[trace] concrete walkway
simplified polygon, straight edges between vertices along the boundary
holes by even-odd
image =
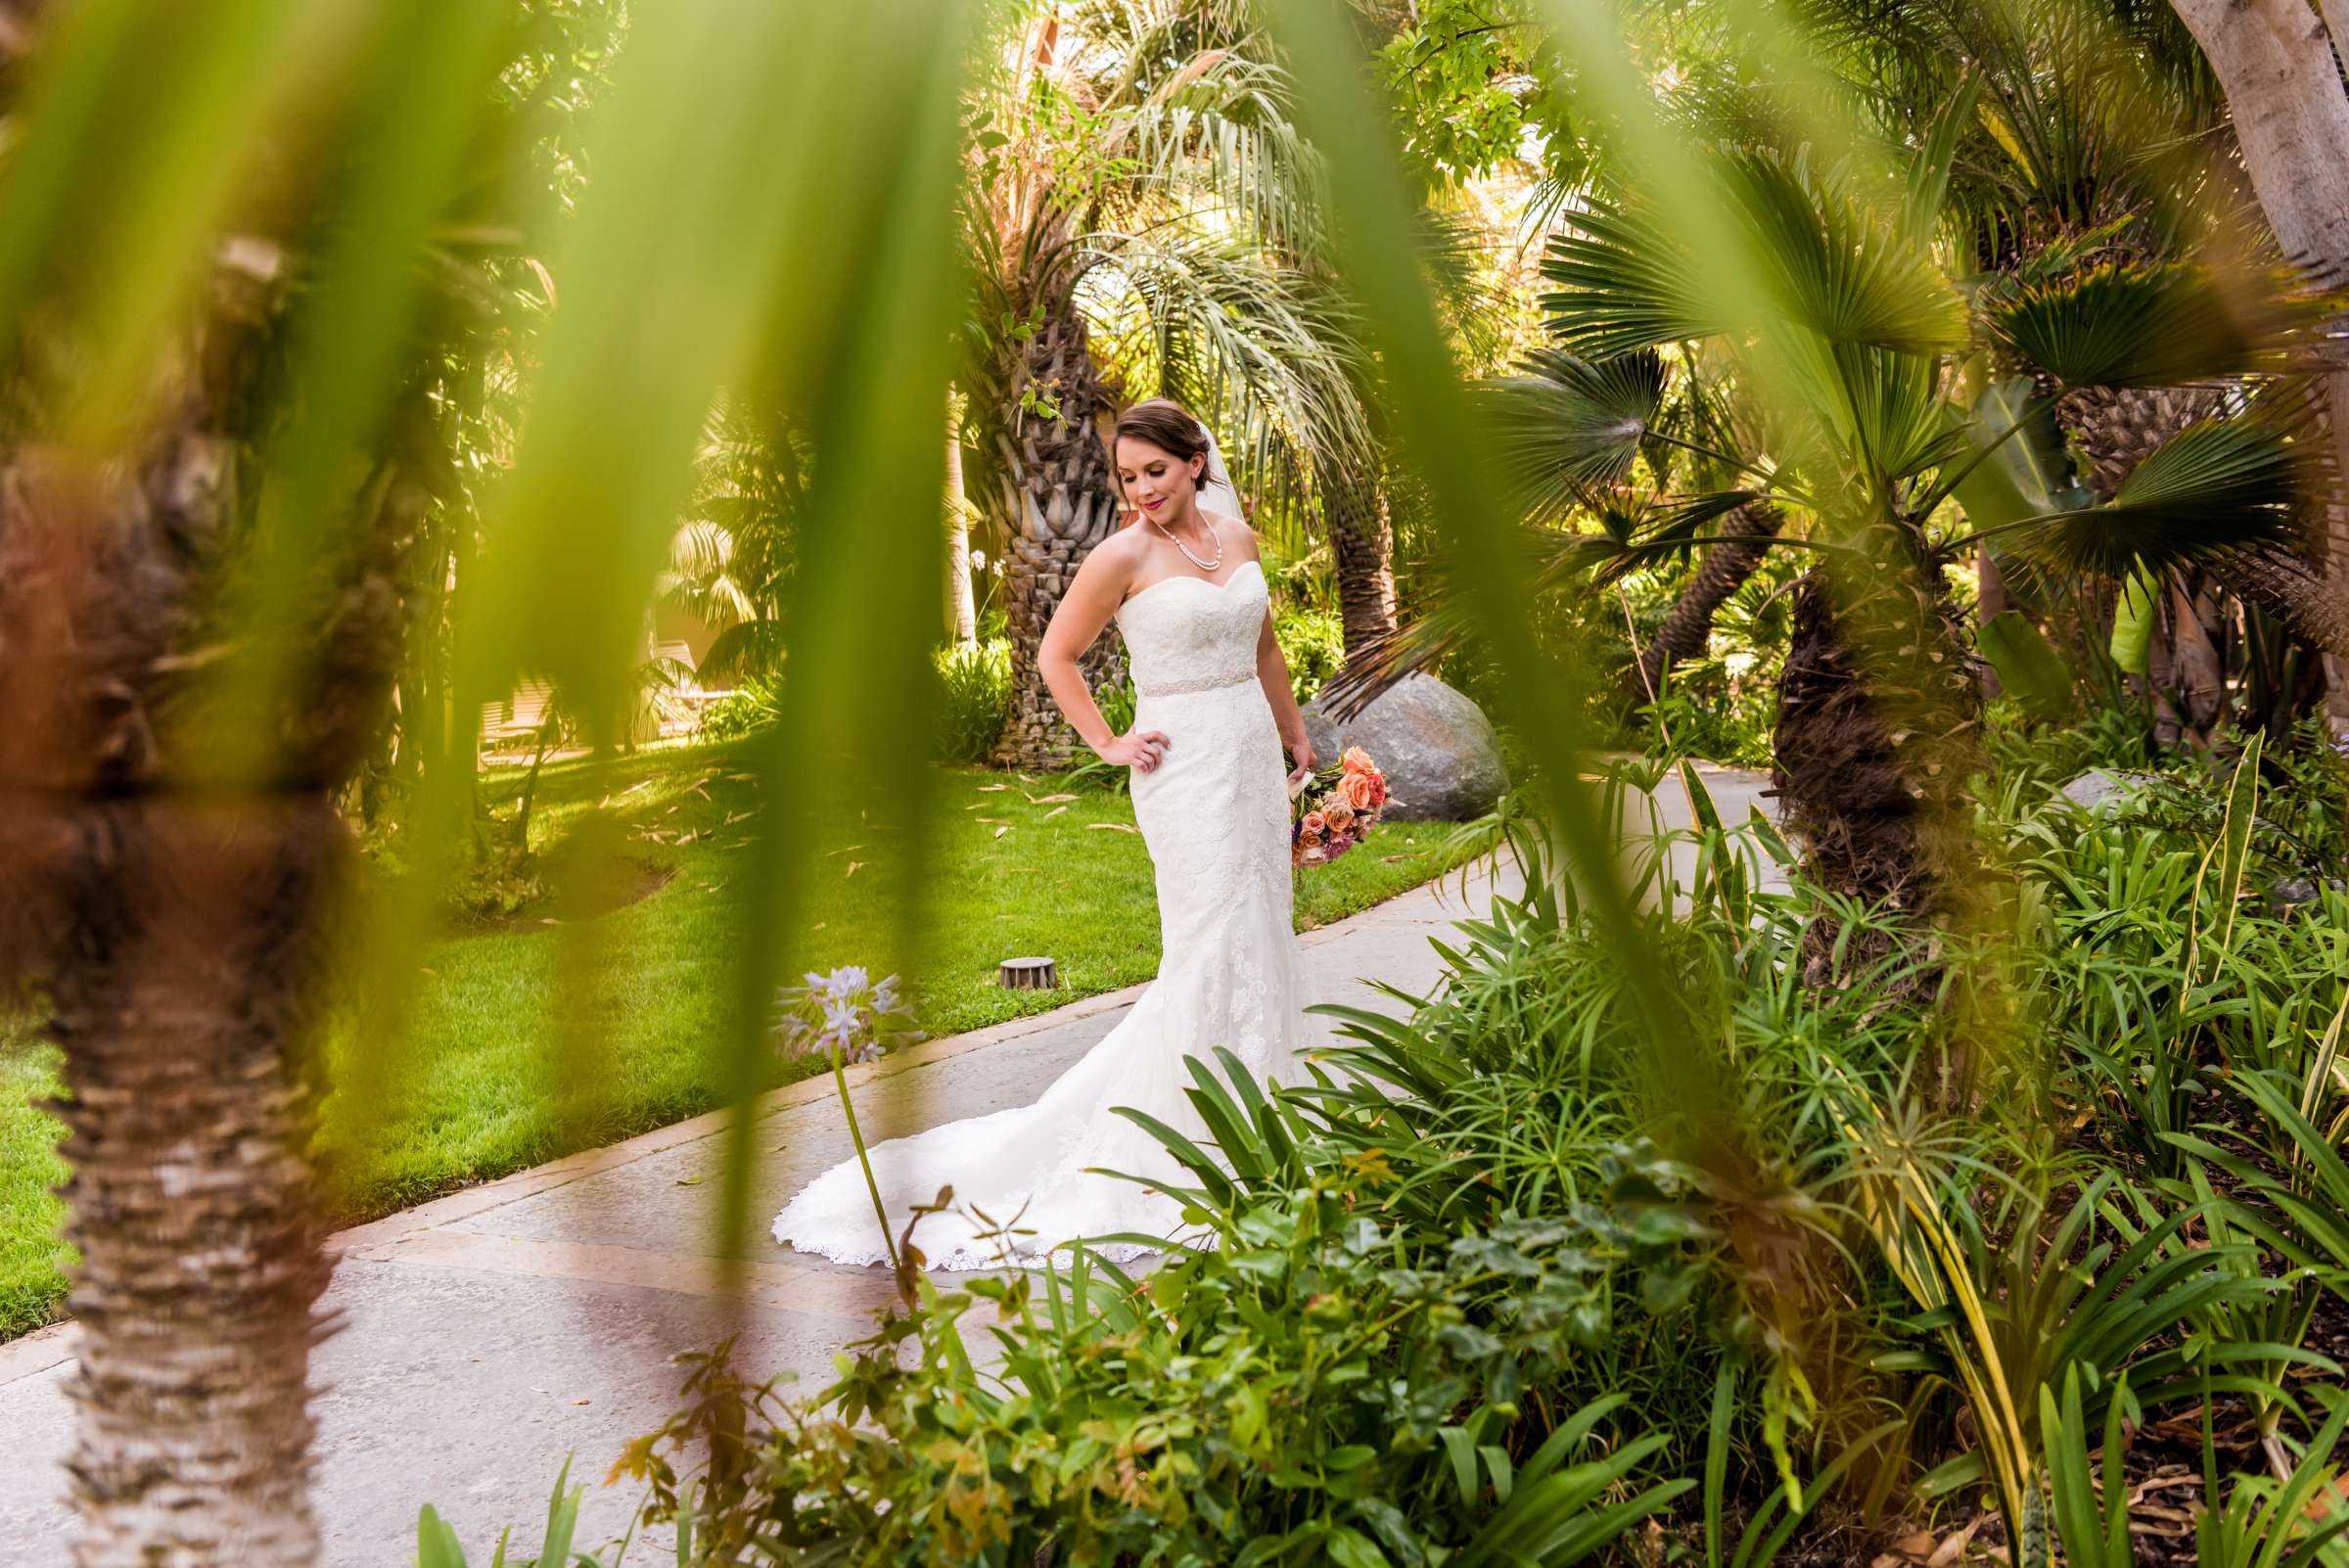
[[[675,1402],[674,1355],[739,1330],[737,1367],[761,1376],[797,1370],[809,1393],[830,1381],[834,1353],[866,1333],[893,1291],[882,1269],[851,1269],[788,1253],[767,1241],[763,1222],[806,1180],[852,1152],[828,1076],[781,1089],[760,1102],[750,1256],[729,1275],[710,1218],[722,1157],[723,1114],[709,1116],[519,1174],[342,1233],[342,1259],[322,1306],[345,1323],[313,1357],[319,1437],[316,1492],[331,1568],[369,1568],[409,1560],[418,1506],[433,1501],[480,1561],[503,1525],[515,1523],[517,1548],[534,1547],[546,1494],[566,1454],[576,1454],[574,1479],[599,1483],[625,1441],[655,1426]],[[916,1048],[851,1073],[859,1115],[872,1140],[1029,1101],[1118,1021],[1140,988]],[[9,1564],[63,1564],[70,1517],[60,1499],[72,1414],[62,1388],[74,1353],[74,1325],[66,1322],[0,1348],[0,1535]],[[1487,908],[1492,884],[1476,873],[1426,887],[1301,939],[1313,999],[1378,1005],[1362,976],[1422,992],[1442,974],[1429,941]],[[590,1491],[578,1540],[589,1546],[617,1536],[636,1494],[625,1486]],[[1724,819],[1741,823],[1759,779],[1723,772],[1712,779]],[[1677,788],[1658,792],[1668,820],[1685,820]]]

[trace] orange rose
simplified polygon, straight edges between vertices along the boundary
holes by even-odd
[[[1349,830],[1356,818],[1356,809],[1344,800],[1339,799],[1324,807],[1321,813],[1325,818],[1328,827],[1333,834],[1343,834]]]
[[[1356,812],[1365,812],[1375,809],[1383,797],[1383,791],[1376,775],[1350,771],[1340,778],[1333,792]]]
[[[1323,812],[1319,810],[1313,810],[1308,812],[1302,820],[1302,827],[1305,834],[1317,842],[1329,824]]]
[[[1376,772],[1376,766],[1366,752],[1359,747],[1347,747],[1341,756],[1341,767],[1346,774],[1355,775]]]

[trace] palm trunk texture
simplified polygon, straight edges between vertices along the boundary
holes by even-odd
[[[1662,692],[1671,668],[1702,654],[1708,646],[1713,619],[1760,566],[1770,549],[1767,543],[1729,543],[1706,548],[1696,573],[1626,677],[1626,691],[1635,706],[1653,702]],[[1728,534],[1774,535],[1782,525],[1782,515],[1770,502],[1757,500],[1742,505],[1729,514],[1722,530]]]
[[[1051,418],[1015,404],[1004,411],[1000,438],[1006,492],[1002,499],[1011,550],[1002,584],[1012,656],[1012,707],[997,752],[998,761],[1022,769],[1065,767],[1079,743],[1043,684],[1036,659],[1044,631],[1086,554],[1120,525],[1119,496],[1097,420],[1112,404],[1089,353],[1088,332],[1082,317],[1065,300],[1023,347],[1025,380],[1049,392],[1058,409]],[[1105,630],[1079,664],[1087,683],[1096,691],[1125,679],[1123,645],[1112,628]]]
[[[2172,0],[2173,7],[2194,36],[2226,95],[2245,171],[2283,254],[2329,286],[2349,285],[2349,93],[2334,54],[2349,23],[2349,2],[2326,0],[2314,10],[2303,0]],[[2336,487],[2349,481],[2349,369],[2325,375],[2321,392],[2335,486],[2315,522],[2310,562],[2334,609],[2349,599],[2349,499]],[[2336,734],[2349,734],[2349,651],[2311,635],[2323,622],[2286,619],[2295,631],[2325,650],[2328,714]]]
[[[1318,477],[1338,590],[1346,659],[1352,664],[1396,629],[1397,596],[1392,565],[1393,530],[1387,492],[1375,470],[1331,467]]]
[[[1939,576],[1926,571],[1922,536],[1902,524],[1869,529],[1873,568],[1831,578],[1824,568],[1811,572],[1797,589],[1773,739],[1773,785],[1787,826],[1804,849],[1806,872],[1821,889],[1882,908],[1898,930],[1861,933],[1837,950],[1843,928],[1822,915],[1805,936],[1804,981],[1817,987],[1883,986],[1889,995],[1916,1000],[1932,990],[1937,932],[1971,918],[1980,889],[1964,782],[1978,769],[1982,700],[1978,662]],[[1881,975],[1877,966],[1905,955],[1910,960]]]
[[[204,620],[240,533],[239,438],[221,411],[232,390],[196,388],[136,463],[102,469],[22,448],[0,460],[0,812],[11,893],[0,910],[0,980],[35,986],[66,1067],[67,1237],[81,1253],[69,1300],[82,1334],[70,1392],[80,1411],[69,1472],[81,1568],[227,1564],[262,1568],[314,1563],[319,1541],[308,1503],[307,1353],[322,1330],[312,1309],[328,1278],[325,1228],[306,1157],[316,1096],[314,1002],[324,951],[323,909],[348,852],[334,794],[363,758],[386,706],[400,631],[395,540],[412,527],[423,500],[394,486],[371,525],[383,538],[302,632],[303,665],[282,711],[217,711],[194,670],[229,640]],[[251,775],[196,776],[230,731],[274,742]]]

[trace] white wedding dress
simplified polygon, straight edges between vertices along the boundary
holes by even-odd
[[[1066,1242],[1123,1232],[1167,1238],[1181,1230],[1180,1204],[1153,1187],[1098,1173],[1097,1167],[1184,1187],[1195,1183],[1148,1132],[1111,1108],[1134,1107],[1208,1148],[1206,1129],[1184,1092],[1194,1082],[1183,1058],[1196,1055],[1222,1077],[1212,1052],[1226,1047],[1260,1080],[1285,1079],[1308,1035],[1292,921],[1288,807],[1282,748],[1255,666],[1268,593],[1260,565],[1247,562],[1221,585],[1189,576],[1161,580],[1127,599],[1118,612],[1138,698],[1134,727],[1166,733],[1171,746],[1155,770],[1131,775],[1133,809],[1153,862],[1162,930],[1162,969],[1126,1017],[1031,1105],[956,1122],[874,1146],[868,1153],[893,1233],[901,1232],[910,1208],[952,1186],[953,1211],[925,1217],[913,1233],[930,1268],[962,1270],[1067,1261]],[[860,1266],[888,1261],[863,1172],[852,1157],[811,1181],[776,1218],[772,1233],[798,1251]],[[1022,1232],[1009,1243],[983,1236],[972,1210]],[[1164,1249],[1126,1241],[1097,1248],[1120,1262]]]

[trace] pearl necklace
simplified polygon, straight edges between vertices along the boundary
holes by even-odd
[[[1171,541],[1193,565],[1211,576],[1219,569],[1223,552],[1223,544],[1220,531],[1215,531],[1216,545],[1214,561],[1204,561],[1192,553],[1184,543],[1162,524],[1152,519],[1152,526]]]

